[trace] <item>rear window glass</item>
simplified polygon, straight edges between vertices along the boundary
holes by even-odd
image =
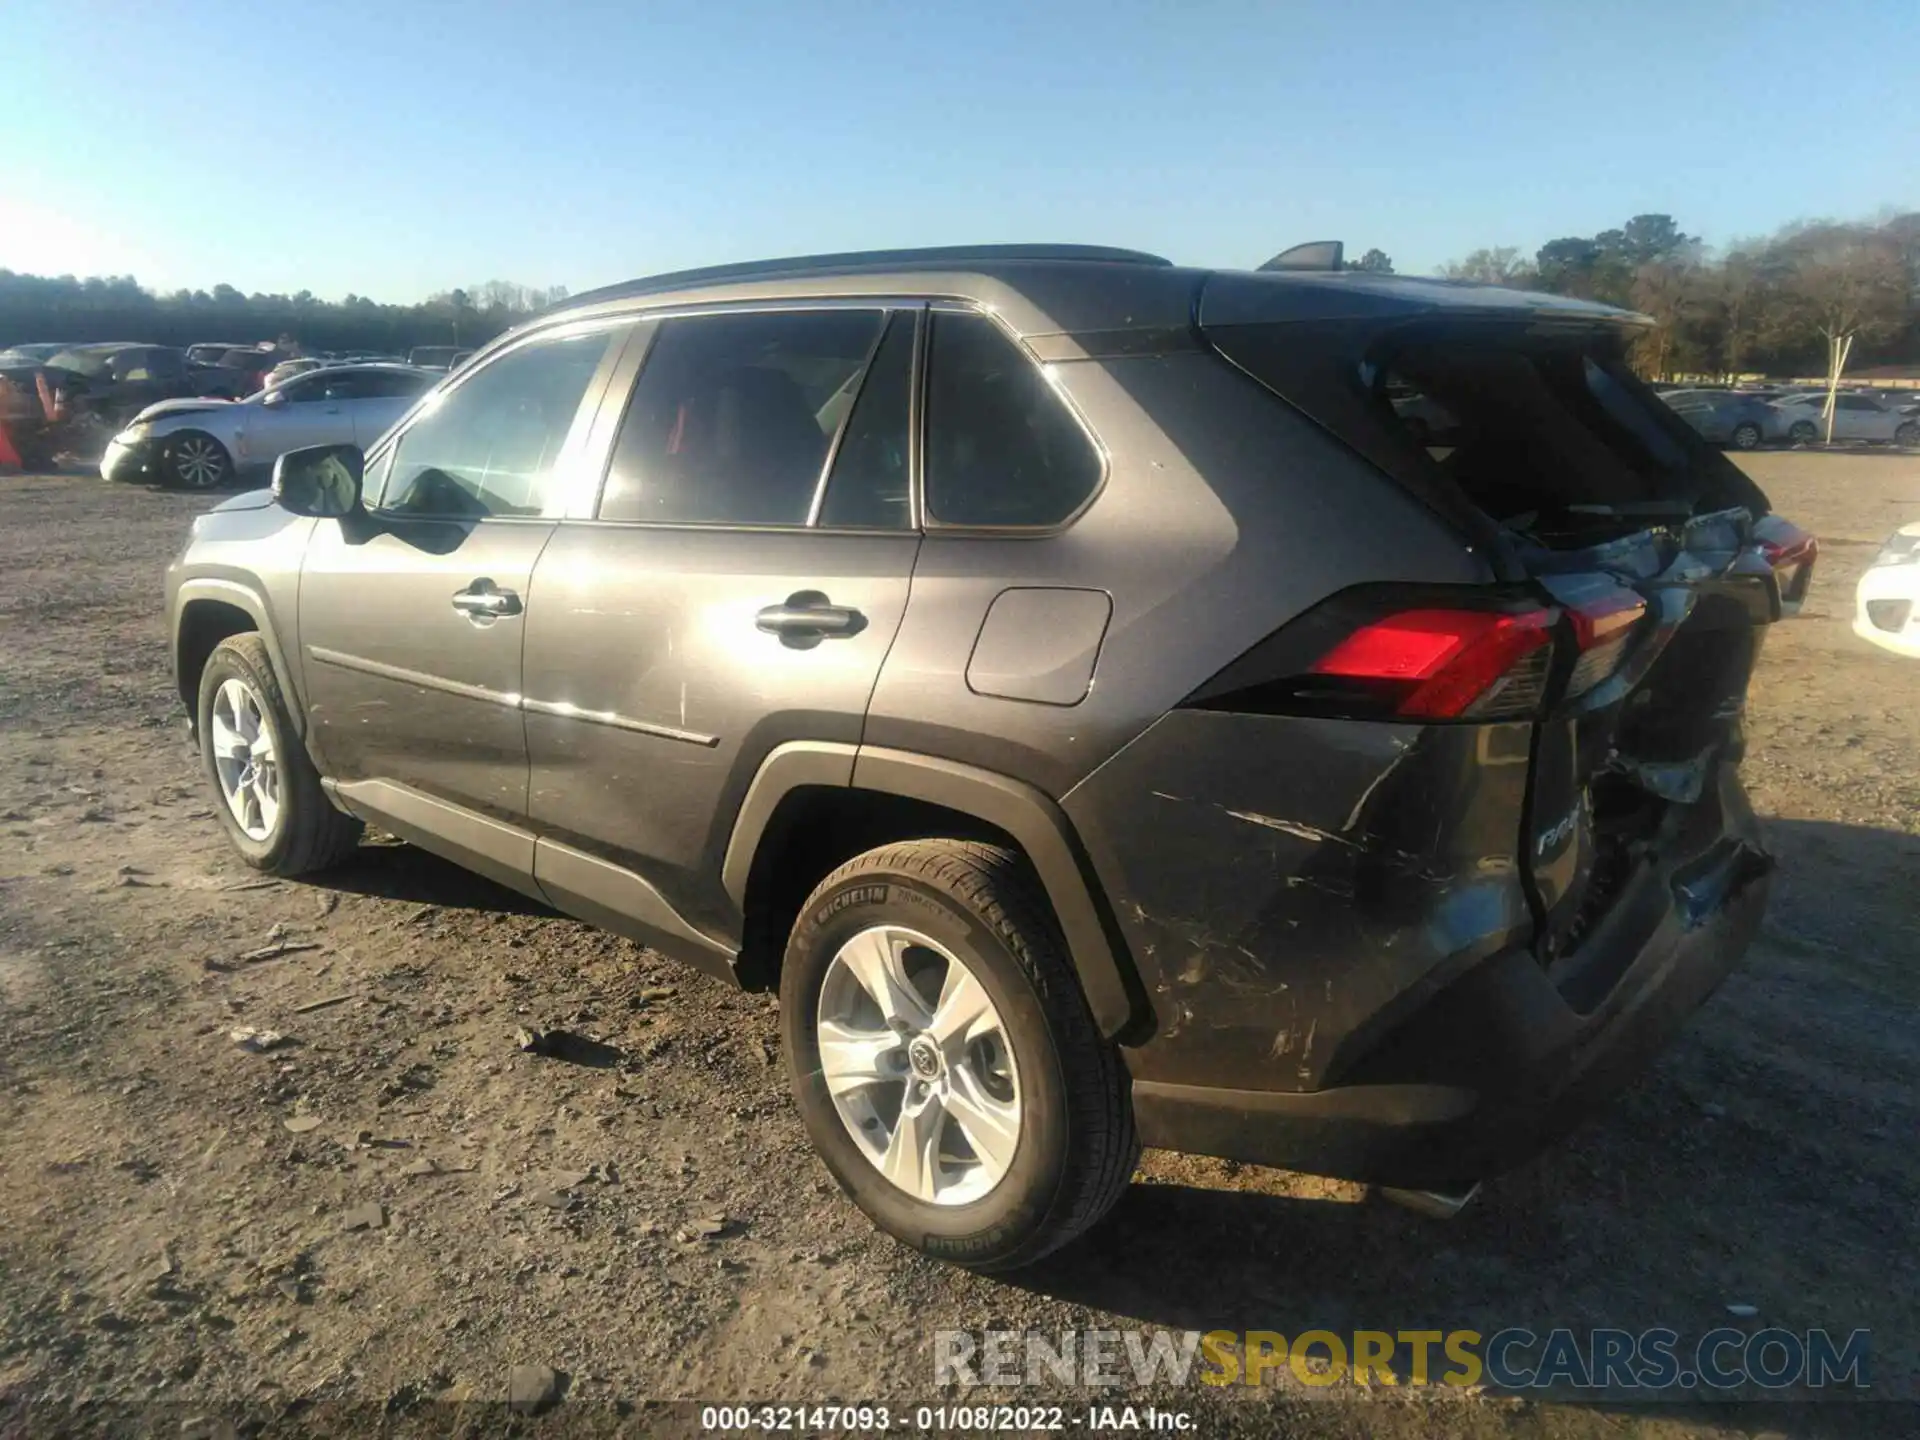
[[[1478,506],[1497,519],[1525,528],[1572,505],[1616,505],[1654,500],[1674,494],[1687,458],[1685,450],[1663,431],[1660,418],[1593,357],[1571,349],[1528,350],[1512,346],[1437,342],[1408,346],[1393,355],[1375,385],[1385,412]]]
[[[1210,328],[1209,333],[1225,355],[1444,514],[1459,516],[1462,501],[1481,516],[1545,545],[1578,545],[1708,509],[1743,503],[1764,508],[1764,499],[1736,466],[1712,449],[1625,363],[1625,337],[1604,329],[1545,334],[1520,325],[1463,321],[1369,330],[1342,322],[1311,327],[1259,324]],[[1697,391],[1681,405],[1706,403]]]
[[[927,508],[931,519],[947,525],[990,527],[1046,527],[1065,521],[1092,495],[1101,478],[1102,462],[1091,441],[1036,364],[991,321],[981,316],[939,312],[932,317],[925,446]]]

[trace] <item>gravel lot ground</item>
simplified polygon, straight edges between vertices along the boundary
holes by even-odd
[[[935,1401],[931,1338],[936,1328],[1403,1329],[1528,1326],[1871,1328],[1874,1393],[1920,1396],[1920,1022],[1920,670],[1851,636],[1852,584],[1888,531],[1920,515],[1920,457],[1775,453],[1745,461],[1781,509],[1823,536],[1821,568],[1806,615],[1774,632],[1753,691],[1747,778],[1782,865],[1762,943],[1651,1075],[1573,1141],[1497,1183],[1450,1225],[1370,1201],[1358,1186],[1152,1153],[1109,1224],[1031,1274],[989,1280],[924,1262],[872,1232],[810,1154],[777,1065],[773,999],[737,994],[400,845],[369,843],[353,866],[310,885],[259,880],[220,839],[167,676],[159,572],[203,501],[72,476],[0,479],[0,1434],[40,1433],[25,1402],[141,1406],[90,1412],[97,1428],[163,1427],[241,1405],[285,1428],[497,1426],[513,1365],[560,1371],[559,1417],[607,1429],[694,1424],[665,1399]],[[1904,1405],[1758,1405],[1708,1410],[1573,1398],[1531,1402],[1460,1393],[1333,1395],[1289,1382],[1262,1392],[1181,1390],[1157,1398],[1203,1414],[1203,1433],[1509,1436],[1915,1433],[1920,1413]],[[601,1042],[572,1063],[519,1052],[516,1027],[556,1023]],[[284,1031],[284,1049],[250,1054],[228,1038],[237,1025]]]

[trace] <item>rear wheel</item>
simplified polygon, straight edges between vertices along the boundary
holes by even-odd
[[[1752,422],[1742,422],[1734,427],[1731,437],[1733,446],[1740,450],[1754,450],[1762,444],[1763,435],[1760,426]]]
[[[1895,442],[1903,446],[1910,447],[1920,446],[1920,422],[1909,421],[1901,424],[1895,432]]]
[[[862,854],[827,876],[806,903],[789,941],[781,981],[783,1045],[797,1102],[816,1147],[836,1181],[882,1230],[927,1255],[984,1270],[1009,1269],[1035,1261],[1092,1226],[1125,1191],[1139,1153],[1123,1065],[1093,1024],[1039,884],[1021,856],[999,846],[933,839],[892,845]]]
[[[168,485],[179,488],[203,490],[216,488],[229,482],[233,473],[232,459],[226,449],[219,441],[203,432],[188,430],[169,437],[162,444],[159,468],[162,479]]]

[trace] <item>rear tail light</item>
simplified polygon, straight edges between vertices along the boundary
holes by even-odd
[[[1254,714],[1290,714],[1371,720],[1449,721],[1511,718],[1538,714],[1554,674],[1555,638],[1563,610],[1524,594],[1457,586],[1364,585],[1341,592],[1300,615],[1226,667],[1187,698],[1184,706]]]
[[[1581,584],[1556,583],[1551,604],[1517,595],[1452,587],[1365,586],[1341,593],[1297,618],[1228,666],[1184,701],[1187,708],[1377,720],[1474,721],[1533,718],[1543,713],[1563,671],[1568,675],[1561,693],[1570,699],[1592,691],[1620,671],[1648,609],[1638,592],[1585,576]]]
[[[1397,716],[1422,719],[1489,718],[1533,713],[1542,698],[1550,666],[1554,611],[1542,608],[1512,614],[1450,609],[1416,609],[1391,614],[1352,632],[1313,664],[1310,674],[1358,684]]]

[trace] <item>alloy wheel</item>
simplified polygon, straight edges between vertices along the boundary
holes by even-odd
[[[236,678],[228,678],[217,689],[211,709],[209,734],[215,770],[222,795],[241,831],[254,841],[267,842],[274,830],[280,810],[280,778],[271,729],[266,725],[262,701],[248,685]]]
[[[1022,1113],[1019,1077],[1004,1023],[978,976],[952,952],[913,929],[882,924],[859,932],[838,949],[821,984],[815,1020],[821,1072],[836,1111],[863,1156],[896,1187],[922,1202],[958,1206],[982,1199],[1004,1179],[1019,1143]]]
[[[173,469],[182,483],[192,488],[208,488],[217,483],[224,472],[225,457],[218,443],[210,438],[198,436],[185,436],[173,446]]]

